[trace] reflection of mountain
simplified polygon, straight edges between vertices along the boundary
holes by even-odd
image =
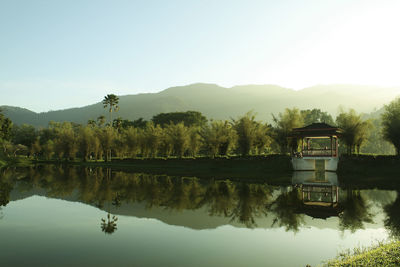
[[[6,173],[0,178],[2,182],[11,185],[9,195],[11,201],[27,198],[34,195],[38,195],[88,204],[119,216],[133,216],[141,218],[153,218],[168,224],[188,227],[194,229],[208,229],[230,224],[236,227],[255,227],[260,228],[283,227],[287,230],[296,231],[302,226],[337,229],[340,224],[345,230],[364,226],[368,221],[368,214],[378,214],[374,219],[376,224],[367,227],[382,227],[383,220],[376,210],[382,211],[383,205],[388,205],[394,201],[396,193],[385,191],[379,191],[354,193],[340,190],[340,199],[345,198],[344,208],[348,207],[349,211],[344,218],[355,216],[354,220],[346,220],[336,217],[332,217],[325,220],[316,220],[301,211],[302,197],[298,187],[288,187],[270,186],[266,184],[244,183],[236,183],[228,181],[207,181],[194,178],[171,177],[159,175],[137,174],[118,172],[112,172],[100,169],[68,168],[53,168],[48,166],[45,168],[31,169],[23,175],[23,170],[18,174],[19,180],[13,179],[13,173]],[[378,205],[369,203],[368,197],[371,193],[375,202],[381,200],[385,202]]]

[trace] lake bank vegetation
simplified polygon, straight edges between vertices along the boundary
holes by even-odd
[[[392,241],[387,243],[374,246],[369,248],[361,249],[354,249],[353,252],[349,251],[342,253],[335,259],[326,262],[323,266],[329,267],[350,266],[400,266],[400,241]]]
[[[385,107],[385,111],[379,119],[365,119],[353,110],[341,111],[335,120],[329,114],[318,109],[309,110],[289,109],[273,117],[273,124],[257,121],[255,114],[249,112],[236,119],[226,120],[209,120],[200,113],[195,111],[164,113],[156,115],[149,121],[141,119],[131,121],[120,118],[112,119],[112,114],[118,111],[118,98],[114,95],[107,95],[103,101],[104,107],[108,109],[110,116],[108,120],[103,116],[99,116],[96,120],[89,120],[85,126],[69,122],[50,122],[48,127],[38,129],[29,125],[16,126],[8,119],[0,115],[0,136],[1,150],[0,158],[14,158],[22,156],[37,160],[56,161],[105,161],[129,159],[186,158],[208,157],[212,158],[238,156],[256,156],[274,154],[287,154],[291,151],[298,149],[298,142],[290,138],[291,129],[317,122],[323,122],[340,127],[344,131],[340,141],[343,145],[339,147],[341,153],[350,155],[364,153],[393,154],[400,151],[400,98]],[[319,147],[317,141],[314,146]]]

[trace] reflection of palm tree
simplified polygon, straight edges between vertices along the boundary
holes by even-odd
[[[117,217],[113,215],[112,218],[109,212],[108,214],[107,216],[107,220],[103,218],[100,220],[102,221],[101,226],[102,231],[106,234],[110,234],[114,233],[117,229],[117,225],[116,222],[118,219]]]

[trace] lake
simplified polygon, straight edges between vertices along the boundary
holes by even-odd
[[[319,265],[322,261],[332,258],[345,249],[370,245],[400,234],[400,199],[397,191],[340,187],[336,173],[297,172],[280,184],[269,184],[265,181],[206,179],[114,171],[110,169],[42,166],[33,168],[21,168],[0,170],[0,242],[2,266],[294,266]]]

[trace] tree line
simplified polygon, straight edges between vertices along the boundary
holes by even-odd
[[[329,114],[318,109],[307,110],[291,109],[286,108],[283,112],[273,116],[273,124],[257,121],[255,113],[249,112],[236,119],[226,120],[209,120],[199,112],[194,111],[162,113],[154,116],[148,121],[141,119],[131,121],[120,118],[112,119],[112,113],[118,111],[118,97],[114,95],[107,95],[103,101],[104,107],[109,110],[110,116],[108,120],[103,116],[90,120],[84,125],[68,122],[50,122],[47,128],[37,129],[30,125],[14,126],[10,120],[0,113],[0,142],[3,156],[10,157],[20,155],[44,159],[71,160],[78,158],[85,160],[103,160],[108,161],[115,157],[121,158],[192,157],[202,156],[259,155],[275,153],[288,153],[292,150],[298,149],[298,142],[291,137],[292,129],[318,122],[324,122],[330,125],[335,125],[342,129],[341,146],[342,153],[350,154],[364,152],[363,148],[375,149],[386,146],[386,150],[395,150],[399,155],[400,147],[400,98],[386,106],[380,120],[365,120],[361,114],[357,114],[354,110],[341,111],[335,119]]]

